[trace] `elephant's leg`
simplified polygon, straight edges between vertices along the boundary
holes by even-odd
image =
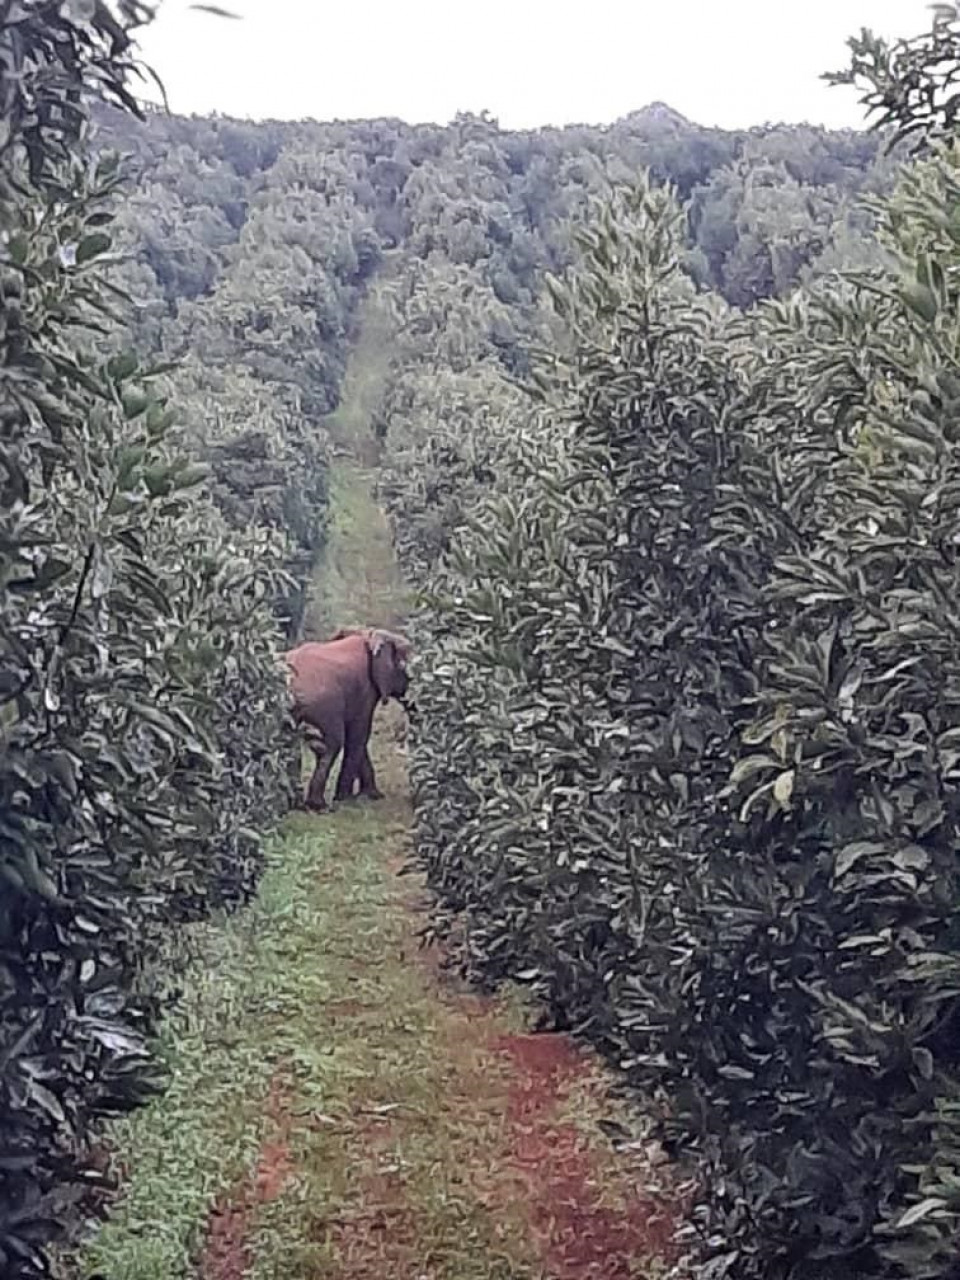
[[[303,781],[303,745],[301,735],[301,728],[298,724],[293,739],[293,747],[288,758],[288,778],[290,789],[291,803],[294,808],[303,808],[306,804]]]
[[[308,809],[320,812],[326,810],[327,806],[325,798],[326,785],[334,758],[334,752],[325,751],[316,753],[316,761],[314,770],[307,788],[306,805]]]
[[[358,778],[362,778],[362,772],[364,757],[367,753],[367,744],[372,719],[351,723],[346,726],[346,732],[343,758],[334,797],[338,800],[346,800],[351,797],[354,783]]]
[[[377,787],[375,775],[369,751],[369,747],[365,746],[359,769],[359,794],[374,799],[382,799],[382,794]]]
[[[324,733],[314,730],[307,733],[308,744],[315,755],[315,767],[308,786],[306,800],[306,808],[321,812],[326,809],[325,791],[329,774],[334,761],[343,744],[343,733],[335,731]]]

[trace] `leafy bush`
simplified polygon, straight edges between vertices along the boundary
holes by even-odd
[[[493,485],[513,420],[524,405],[519,388],[506,380],[503,350],[518,342],[508,310],[498,301],[494,290],[464,267],[427,267],[414,260],[386,292],[395,312],[396,350],[392,371],[377,416],[377,428],[386,445],[379,487],[381,499],[393,519],[394,539],[399,558],[412,581],[423,581],[449,547],[451,537],[462,521],[463,511]]]
[[[959,104],[954,88],[960,69],[960,7],[955,0],[931,5],[932,19],[930,29],[916,36],[889,42],[866,29],[848,42],[851,53],[850,65],[841,72],[827,74],[824,79],[835,85],[852,85],[860,88],[862,105],[873,118],[874,128],[887,130],[890,141],[898,143],[908,138],[916,152],[937,138],[950,137],[957,129]]]
[[[755,1201],[764,1183],[762,1229],[786,1259],[801,1249],[879,1274],[942,1277],[953,1267],[960,1224],[958,1116],[958,887],[955,770],[957,647],[951,602],[957,590],[956,525],[957,466],[952,404],[958,391],[949,353],[955,346],[957,236],[949,220],[960,194],[960,151],[949,145],[933,163],[907,171],[894,200],[880,210],[881,236],[897,267],[889,274],[853,275],[839,292],[817,291],[798,307],[772,309],[759,336],[767,353],[760,414],[745,425],[768,458],[767,475],[794,478],[781,491],[755,484],[739,520],[763,527],[776,559],[763,593],[773,619],[756,651],[754,710],[731,781],[744,857],[719,883],[718,901],[743,913],[724,950],[699,968],[699,999],[726,1008],[751,996],[768,1014],[754,1042],[726,1031],[722,1053],[742,1083],[728,1087],[725,1165],[737,1168]],[[734,1118],[768,1097],[765,1128]]]
[[[960,1234],[957,875],[955,814],[956,552],[955,370],[960,153],[952,146],[905,175],[894,199],[874,204],[884,253],[897,267],[850,275],[742,318],[694,292],[681,273],[683,221],[671,197],[648,186],[616,200],[582,239],[582,268],[554,294],[573,347],[539,363],[543,404],[503,438],[494,493],[473,506],[431,579],[418,635],[432,678],[419,684],[413,765],[419,853],[439,901],[437,928],[460,934],[466,967],[492,982],[508,975],[533,983],[556,1017],[599,1042],[644,1093],[663,1092],[666,1133],[697,1151],[703,1191],[695,1216],[708,1276],[948,1277]]]
[[[67,7],[52,2],[26,10],[0,30],[0,60],[18,73],[5,79],[3,233],[0,273],[0,358],[4,379],[0,557],[4,623],[0,635],[0,1157],[0,1271],[12,1280],[45,1273],[45,1249],[79,1190],[78,1170],[95,1116],[135,1106],[155,1083],[146,1043],[162,990],[154,966],[177,922],[247,898],[260,870],[259,826],[287,807],[290,777],[285,690],[272,611],[284,548],[281,537],[230,533],[199,488],[204,470],[172,447],[173,416],[132,354],[98,359],[78,332],[112,324],[104,273],[110,262],[110,226],[118,179],[114,161],[85,162],[83,91],[101,92],[128,105],[129,33],[147,10],[126,2],[113,15],[99,2],[74,21]]]
[[[165,381],[169,397],[184,419],[174,435],[179,448],[208,467],[207,489],[227,527],[239,536],[251,529],[270,542],[287,578],[274,592],[275,610],[285,638],[290,643],[299,635],[305,608],[305,587],[326,538],[328,499],[328,443],[325,431],[305,417],[296,390],[282,395],[244,369],[222,365],[205,366],[194,356],[185,357]]]

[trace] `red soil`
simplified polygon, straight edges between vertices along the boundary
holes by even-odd
[[[416,1214],[408,1202],[403,1181],[397,1174],[378,1174],[365,1176],[362,1187],[363,1208],[348,1215],[341,1215],[329,1224],[329,1236],[338,1260],[338,1274],[345,1280],[386,1280],[393,1275],[397,1280],[410,1274],[411,1261],[417,1257],[418,1232]],[[428,1272],[420,1266],[417,1275],[425,1280],[431,1280]]]
[[[596,1103],[590,1113],[602,1113],[605,1082],[595,1058],[562,1033],[505,1034],[496,999],[474,993],[444,965],[438,948],[419,948],[411,935],[400,963],[419,963],[451,1018],[444,1095],[437,1099],[438,1114],[470,1112],[477,1126],[465,1149],[450,1150],[458,1176],[489,1215],[496,1235],[505,1217],[516,1223],[545,1280],[630,1280],[644,1262],[677,1260],[671,1240],[678,1208],[643,1188],[650,1169],[632,1167],[603,1140],[561,1114],[572,1090]],[[336,1280],[435,1279],[419,1234],[418,1216],[401,1172],[377,1169],[379,1153],[396,1141],[407,1122],[402,1110],[381,1113],[373,1100],[368,1108],[359,1104],[343,1140],[358,1176],[353,1208],[327,1220],[324,1229],[336,1259]],[[203,1280],[244,1280],[251,1266],[250,1229],[257,1206],[277,1196],[291,1170],[284,1108],[290,1103],[282,1082],[276,1081],[267,1104],[274,1136],[262,1149],[257,1170],[248,1184],[216,1207],[211,1216],[199,1274]],[[335,1012],[347,1018],[362,1012],[362,1002],[340,1001]]]
[[[376,1166],[395,1140],[401,1122],[394,1111],[382,1111],[379,1104],[372,1100],[368,1105],[357,1103],[345,1141],[349,1146],[353,1167],[360,1172],[355,1192],[356,1207],[328,1219],[326,1225],[327,1239],[337,1259],[337,1277],[343,1280],[385,1280],[416,1275],[418,1280],[433,1280],[430,1274],[422,1265],[411,1271],[418,1256],[419,1235],[416,1211],[410,1203],[403,1175],[397,1170],[385,1170]]]
[[[531,1228],[551,1280],[630,1280],[636,1260],[655,1256],[668,1259],[673,1224],[663,1207],[612,1170],[579,1127],[555,1117],[569,1084],[596,1081],[596,1072],[587,1058],[567,1036],[553,1033],[501,1037],[494,1047],[509,1058],[514,1074],[507,1109],[507,1163],[523,1184]],[[600,1184],[612,1183],[620,1203],[616,1208],[601,1203]]]
[[[221,1198],[210,1214],[198,1272],[202,1280],[244,1280],[253,1261],[249,1243],[250,1226],[257,1207],[278,1197],[292,1170],[292,1165],[286,1138],[290,1117],[286,1106],[288,1090],[283,1078],[276,1076],[272,1082],[265,1109],[275,1136],[262,1144],[256,1168],[246,1184],[227,1198]]]

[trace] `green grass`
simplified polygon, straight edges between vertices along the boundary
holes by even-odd
[[[351,351],[339,408],[324,421],[332,440],[334,459],[330,488],[330,525],[327,545],[316,566],[305,624],[306,637],[324,637],[340,626],[361,625],[397,626],[408,610],[409,595],[399,577],[387,522],[373,495],[380,449],[371,431],[371,417],[379,406],[389,371],[393,337],[392,322],[379,298],[370,294],[361,309],[357,339]]]
[[[359,309],[356,337],[349,356],[338,407],[325,421],[335,448],[370,464],[379,459],[379,448],[370,428],[371,419],[379,407],[388,376],[395,347],[395,324],[379,294],[375,290],[367,294]]]
[[[426,1275],[447,1280],[517,1280],[535,1275],[522,1260],[526,1249],[519,1221],[512,1232],[483,1205],[463,1180],[467,1159],[495,1146],[499,1131],[499,1108],[486,1111],[474,1095],[480,1071],[495,1089],[504,1068],[468,1034],[463,1012],[438,1000],[432,976],[416,959],[415,920],[401,898],[406,888],[388,873],[367,874],[404,840],[402,825],[382,824],[372,811],[368,817],[344,815],[351,825],[343,862],[327,868],[321,882],[337,901],[336,924],[320,964],[336,973],[329,1006],[314,1008],[307,1040],[291,1050],[300,1068],[288,1139],[295,1176],[258,1219],[252,1280],[287,1280],[346,1274]],[[507,1244],[496,1237],[502,1227]]]
[[[396,627],[407,611],[409,596],[397,572],[388,524],[373,495],[374,472],[342,460],[332,476],[330,532],[327,546],[316,568],[305,630],[308,636],[323,637],[340,626],[361,625]]]
[[[481,1077],[492,1086],[504,1068],[477,1043],[464,1057],[469,1019],[437,998],[431,975],[416,959],[415,918],[401,899],[406,887],[384,864],[405,841],[405,806],[389,801],[384,806],[348,806],[326,820],[294,816],[272,846],[259,900],[244,913],[197,931],[198,963],[191,972],[179,1012],[164,1029],[163,1052],[173,1071],[169,1091],[111,1131],[112,1145],[130,1172],[122,1197],[76,1261],[83,1274],[96,1269],[115,1280],[172,1280],[193,1276],[210,1211],[219,1199],[234,1197],[255,1168],[262,1143],[282,1147],[291,1175],[276,1198],[254,1209],[248,1225],[254,1280],[288,1280],[347,1274],[355,1251],[369,1249],[371,1215],[382,1213],[389,1224],[376,1265],[399,1266],[417,1254],[433,1276],[459,1280],[516,1280],[536,1274],[525,1265],[521,1226],[491,1216],[462,1179],[467,1156],[496,1146],[499,1114],[471,1096]],[[286,1081],[282,1128],[264,1111],[272,1079]]]
[[[335,973],[315,970],[314,948],[304,944],[335,931],[339,902],[316,892],[316,871],[335,838],[331,828],[308,835],[292,821],[288,834],[273,841],[258,900],[248,909],[224,921],[213,921],[191,931],[197,958],[186,976],[184,995],[175,1015],[165,1023],[158,1049],[172,1072],[165,1095],[111,1128],[110,1143],[130,1173],[122,1198],[79,1258],[85,1270],[100,1270],[114,1280],[166,1280],[189,1275],[202,1227],[217,1195],[229,1189],[253,1163],[265,1133],[263,1106],[274,1073],[294,1047],[310,1002],[328,999]],[[356,868],[361,884],[376,874],[368,863]]]

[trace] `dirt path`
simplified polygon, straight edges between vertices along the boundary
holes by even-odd
[[[247,912],[195,932],[196,965],[164,1047],[173,1073],[165,1096],[121,1125],[115,1137],[116,1163],[125,1169],[122,1192],[74,1275],[97,1271],[110,1280],[621,1280],[664,1277],[675,1254],[670,1242],[678,1193],[656,1151],[622,1114],[621,1146],[615,1151],[604,1130],[615,1111],[598,1064],[563,1035],[527,1033],[533,1017],[516,995],[482,998],[444,976],[439,956],[418,946],[425,904],[419,877],[398,874],[409,856],[411,824],[398,709],[381,712],[371,749],[386,800],[343,806],[329,816],[292,815],[273,847],[259,896]],[[315,604],[315,624],[395,621],[404,599],[381,516],[370,497],[368,458],[348,443],[366,424],[348,403],[341,412],[333,533]],[[354,372],[347,389],[369,385]]]
[[[197,1270],[202,1280],[388,1280],[534,1280],[615,1280],[663,1274],[659,1264],[669,1256],[670,1214],[667,1201],[651,1191],[650,1151],[616,1156],[597,1124],[606,1111],[603,1079],[595,1066],[562,1035],[526,1035],[524,1009],[506,1000],[483,999],[441,978],[436,957],[419,949],[415,932],[422,920],[416,878],[397,876],[409,831],[401,762],[384,734],[375,746],[389,799],[375,809],[338,813],[318,837],[320,819],[296,818],[288,830],[284,854],[302,860],[310,908],[322,925],[302,938],[298,969],[311,972],[316,998],[278,1025],[260,1149],[245,1175],[222,1196],[203,1230]]]

